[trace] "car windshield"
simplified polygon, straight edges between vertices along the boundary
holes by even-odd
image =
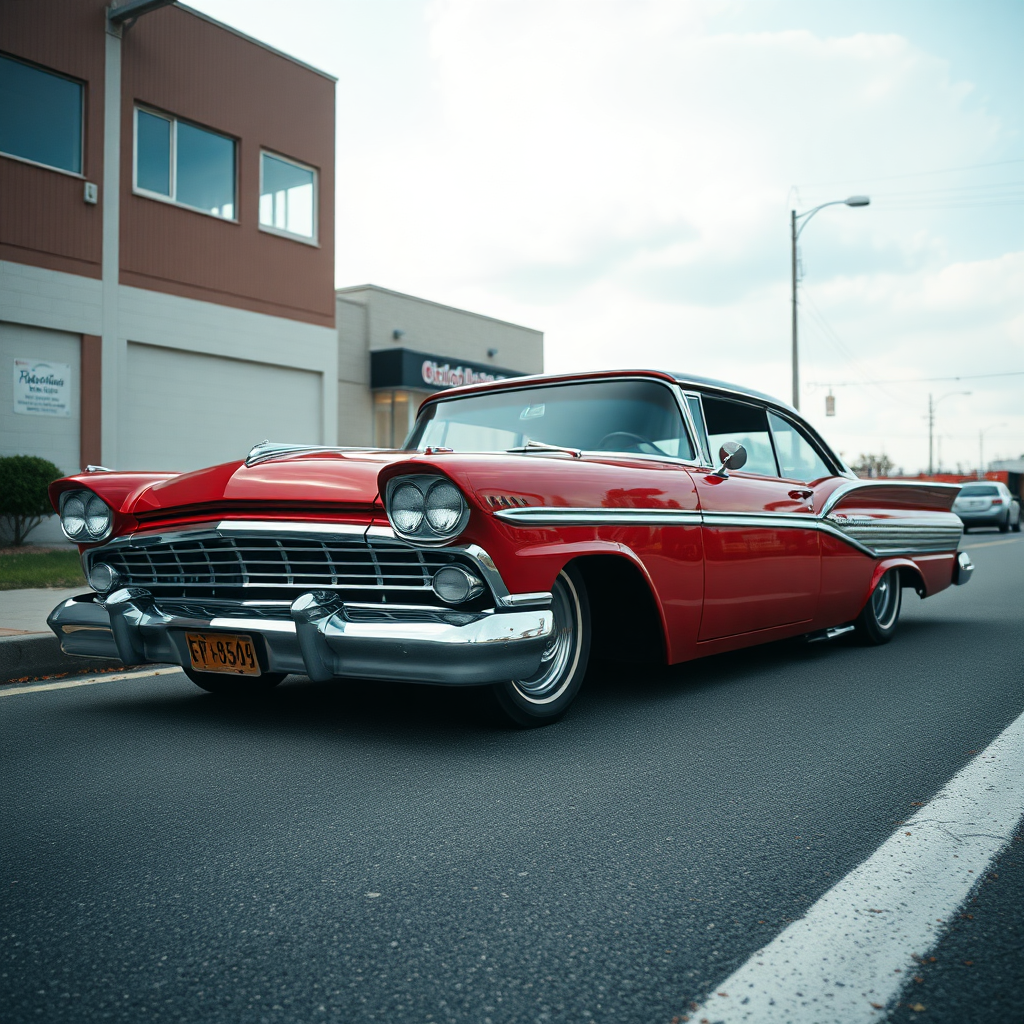
[[[960,496],[995,496],[999,494],[998,489],[995,485],[973,484],[964,486],[960,492]]]
[[[650,381],[598,381],[576,384],[493,391],[429,403],[422,411],[404,447],[406,451],[443,446],[459,451],[508,451],[526,446],[529,442],[592,451],[626,452],[694,459],[693,449],[673,394],[667,386]]]

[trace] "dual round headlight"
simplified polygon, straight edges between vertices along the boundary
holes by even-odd
[[[82,543],[90,543],[103,540],[110,534],[113,524],[113,510],[100,498],[88,490],[66,492],[60,499],[60,519],[63,532],[70,540]]]
[[[447,479],[424,475],[397,477],[388,483],[386,505],[389,518],[396,532],[406,537],[421,540],[444,540],[455,536],[464,529],[468,516],[468,507],[459,489]]]

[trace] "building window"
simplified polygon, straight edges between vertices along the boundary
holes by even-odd
[[[154,198],[158,198],[229,220],[236,220],[236,143],[233,139],[157,112],[135,108],[135,192]]]
[[[314,169],[280,156],[261,152],[259,222],[262,229],[307,241],[317,242],[317,175]]]
[[[374,446],[380,448],[398,448],[403,444],[409,433],[418,403],[412,392],[400,390],[376,391],[373,396],[374,438]],[[419,395],[419,402],[425,396]]]
[[[80,83],[0,54],[0,153],[76,174],[82,174],[84,87]]]

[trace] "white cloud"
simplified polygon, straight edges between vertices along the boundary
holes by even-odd
[[[342,198],[347,252],[338,253],[342,276],[366,278],[545,329],[548,367],[664,365],[736,379],[789,397],[788,188],[793,181],[846,179],[982,161],[1001,134],[998,120],[967,103],[970,85],[951,81],[947,64],[896,35],[819,38],[806,31],[717,33],[708,27],[709,4],[436,0],[427,10],[438,107],[411,150],[403,139],[401,161],[379,152],[346,154],[341,171],[358,203]],[[841,207],[822,213],[807,233],[808,294],[870,375],[879,378],[967,373],[982,357],[975,340],[980,329],[1006,357],[1021,307],[1017,257],[946,266],[939,214],[918,214],[910,233],[907,216]],[[921,463],[919,401],[904,394],[885,415],[893,453],[911,469]],[[886,398],[870,389],[839,402],[845,414],[822,426],[868,446],[880,420],[874,405]],[[860,375],[806,324],[804,378]],[[837,197],[833,189],[803,189],[804,206]],[[381,217],[402,230],[379,232]]]
[[[803,30],[743,32],[721,14],[744,6],[698,0],[434,0],[419,7],[408,0],[401,5],[319,5],[322,29],[299,56],[330,67],[340,38],[360,74],[339,86],[338,282],[369,281],[544,329],[548,368],[658,364],[736,380],[789,397],[789,198],[794,182],[834,182],[799,189],[798,209],[865,190],[875,198],[868,210],[837,207],[820,213],[804,234],[806,305],[802,322],[803,381],[940,376],[1023,368],[1020,231],[992,229],[1020,208],[905,209],[920,189],[978,180],[938,177],[874,180],[998,160],[1020,135],[1020,123],[1006,123],[950,74],[948,61],[893,33],[825,37]],[[819,424],[850,454],[882,444],[909,470],[927,459],[923,414],[929,391],[958,390],[936,385],[839,389],[839,416]],[[976,457],[977,428],[1008,420],[990,435],[1014,455],[1024,448],[1020,378],[963,385],[976,394],[943,402],[944,455],[966,462]],[[198,0],[214,14],[287,48],[299,44],[244,21],[265,5]],[[389,16],[402,20],[399,55],[387,49]],[[806,388],[804,408],[820,408],[822,390]]]

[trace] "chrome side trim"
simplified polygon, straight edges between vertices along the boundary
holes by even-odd
[[[700,511],[663,509],[541,507],[530,507],[494,511],[495,518],[521,526],[575,525],[700,525],[702,519]]]
[[[524,507],[493,512],[494,517],[520,527],[540,526],[701,525],[712,528],[757,528],[814,530],[827,533],[872,557],[934,553],[956,550],[962,531],[962,524],[955,514],[937,512],[922,516],[885,519],[865,516],[853,517],[793,512],[728,512],[649,509]]]
[[[831,513],[822,520],[848,538],[857,541],[877,555],[904,553],[920,554],[954,550],[958,547],[962,533],[962,523],[956,514],[936,512],[926,516],[909,516],[887,519],[864,516],[846,516],[839,513]]]
[[[704,526],[737,526],[751,528],[779,528],[818,529],[818,518],[810,513],[731,513],[704,511],[703,516]]]
[[[826,533],[871,557],[876,557],[875,551],[858,540],[839,529],[826,520],[818,520],[816,525],[820,532]]]

